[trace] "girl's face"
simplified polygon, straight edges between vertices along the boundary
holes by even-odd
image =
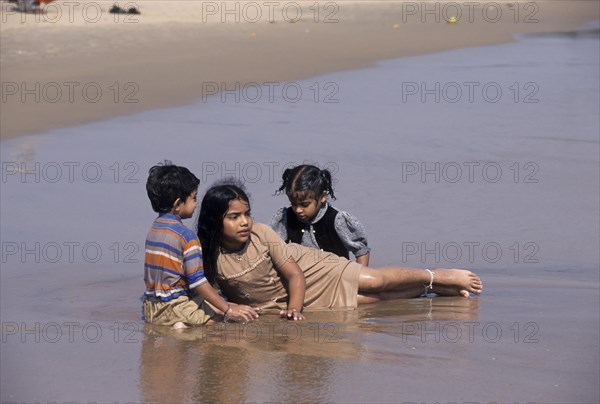
[[[235,251],[241,249],[246,243],[250,237],[250,233],[253,223],[250,208],[248,203],[242,200],[237,199],[230,201],[228,210],[225,214],[223,221],[223,229],[221,246],[225,249]]]
[[[296,198],[289,198],[293,210],[297,217],[301,222],[308,223],[312,221],[318,213],[322,206],[325,202],[327,198],[327,193],[323,192],[319,198],[315,199],[313,195],[308,194],[300,195]]]

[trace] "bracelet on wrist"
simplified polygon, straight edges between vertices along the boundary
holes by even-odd
[[[227,308],[224,313],[224,322],[227,322],[229,318],[229,317],[228,313],[233,310],[230,304],[229,305],[228,303]]]

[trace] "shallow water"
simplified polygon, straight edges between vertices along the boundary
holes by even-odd
[[[1,401],[6,402],[56,401],[149,402],[239,401],[302,402],[598,402],[599,352],[599,136],[599,41],[597,28],[581,34],[523,36],[515,43],[491,47],[466,49],[382,62],[372,69],[332,74],[289,85],[287,94],[275,90],[271,101],[266,87],[256,103],[250,86],[236,103],[235,93],[182,108],[161,110],[2,142],[2,190],[0,197],[2,252],[1,290],[2,340]],[[285,164],[308,160],[333,169],[336,180],[336,206],[355,214],[368,229],[373,265],[397,264],[422,267],[467,267],[480,273],[487,288],[482,298],[442,298],[387,302],[340,313],[308,313],[306,324],[290,324],[270,315],[249,326],[217,326],[180,333],[144,325],[139,319],[144,236],[154,217],[144,192],[147,168],[164,158],[189,167],[206,184],[231,174],[245,179],[252,195],[255,220],[265,222],[286,199],[272,196]],[[304,96],[296,102],[293,90],[299,88]]]

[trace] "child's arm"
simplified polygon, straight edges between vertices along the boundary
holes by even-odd
[[[295,320],[304,320],[305,318],[301,313],[303,309],[306,285],[304,274],[294,258],[290,254],[284,241],[269,227],[258,223],[253,226],[261,242],[268,247],[274,268],[280,275],[285,284],[287,284],[288,298],[288,307],[280,312],[280,316]]]
[[[219,294],[208,282],[194,288],[194,292],[200,296],[214,307],[222,312],[226,317],[236,321],[243,321],[241,322],[251,321],[259,317],[259,309],[244,305],[240,305],[229,303],[222,298]]]
[[[356,262],[364,266],[368,266],[369,264],[370,252],[366,253],[366,254],[356,257]]]
[[[370,249],[368,246],[367,237],[365,229],[361,222],[355,217],[348,213],[343,211],[339,211],[335,219],[335,228],[342,242],[347,249],[354,254],[356,258],[356,262],[368,267],[370,255]]]
[[[290,257],[280,265],[276,266],[283,278],[287,281],[289,297],[287,309],[281,311],[279,316],[295,320],[304,320],[305,318],[302,314],[305,292],[306,287],[304,274],[296,262]]]

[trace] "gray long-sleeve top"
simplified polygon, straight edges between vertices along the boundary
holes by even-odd
[[[364,227],[358,219],[346,212],[338,209],[338,213],[335,219],[335,229],[345,247],[357,257],[368,254],[371,250],[368,246],[366,232]],[[287,206],[278,210],[271,221],[270,225],[283,240],[288,240],[287,227],[287,217],[286,212]],[[314,233],[313,224],[317,223],[324,215],[330,204],[325,203],[311,222],[310,227],[308,232],[303,232],[302,245],[319,249]]]

